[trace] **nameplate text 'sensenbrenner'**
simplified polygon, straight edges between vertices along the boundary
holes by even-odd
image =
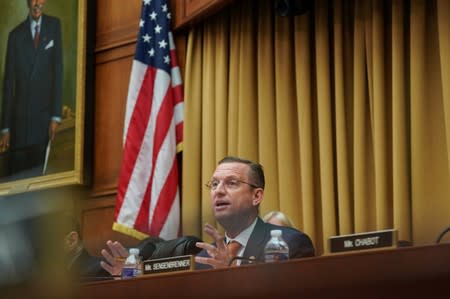
[[[179,256],[159,259],[147,260],[143,262],[143,275],[149,274],[153,274],[166,272],[170,272],[190,270],[194,270],[194,259],[193,255],[187,255],[183,256]]]

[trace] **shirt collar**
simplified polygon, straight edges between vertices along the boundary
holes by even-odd
[[[36,22],[31,16],[29,16],[30,22],[31,33],[32,32],[34,35],[35,26],[38,25],[39,25],[39,29],[41,29],[42,18],[42,14]]]
[[[226,241],[227,245],[230,241],[234,241],[233,240],[238,242],[242,245],[242,249],[244,249],[247,244],[250,237],[253,231],[257,221],[258,217],[256,217],[252,223],[244,230],[238,235],[234,238],[229,238],[225,233],[226,239]]]

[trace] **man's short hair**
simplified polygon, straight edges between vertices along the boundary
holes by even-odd
[[[78,233],[80,240],[81,238],[81,231],[79,222],[76,217],[72,213],[68,212],[63,212],[61,215],[61,223],[60,223],[64,229],[66,234],[70,233],[70,232],[74,231]]]
[[[249,166],[249,171],[248,176],[251,184],[258,186],[260,188],[264,189],[265,187],[265,179],[263,167],[261,164],[245,159],[233,156],[226,156],[218,162],[218,165],[226,163],[233,163],[233,162],[245,164]]]

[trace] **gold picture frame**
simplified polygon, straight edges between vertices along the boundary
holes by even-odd
[[[61,21],[63,68],[62,99],[61,103],[62,111],[60,122],[56,135],[49,150],[45,173],[27,177],[26,171],[11,172],[9,167],[8,152],[2,153],[0,157],[0,195],[14,194],[68,185],[84,183],[84,158],[85,136],[86,76],[87,30],[88,21],[87,0],[67,0],[63,1],[47,0],[44,9],[44,14],[57,17]],[[26,19],[29,11],[26,0],[20,1],[9,1],[0,4],[1,19],[9,25],[0,27],[0,36],[4,41],[0,47],[0,107],[2,106],[3,96],[3,85],[5,66],[5,60],[8,36],[12,29]]]

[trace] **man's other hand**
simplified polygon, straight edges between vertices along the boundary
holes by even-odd
[[[57,126],[58,128],[59,124],[57,121],[53,121],[53,119],[50,123],[49,130],[49,138],[52,142],[53,141],[56,134]]]
[[[109,240],[105,243],[110,250],[102,249],[101,252],[102,256],[106,259],[107,262],[101,260],[101,267],[107,271],[112,275],[120,275],[125,261],[129,254],[125,247],[121,243],[117,241],[113,242]]]

